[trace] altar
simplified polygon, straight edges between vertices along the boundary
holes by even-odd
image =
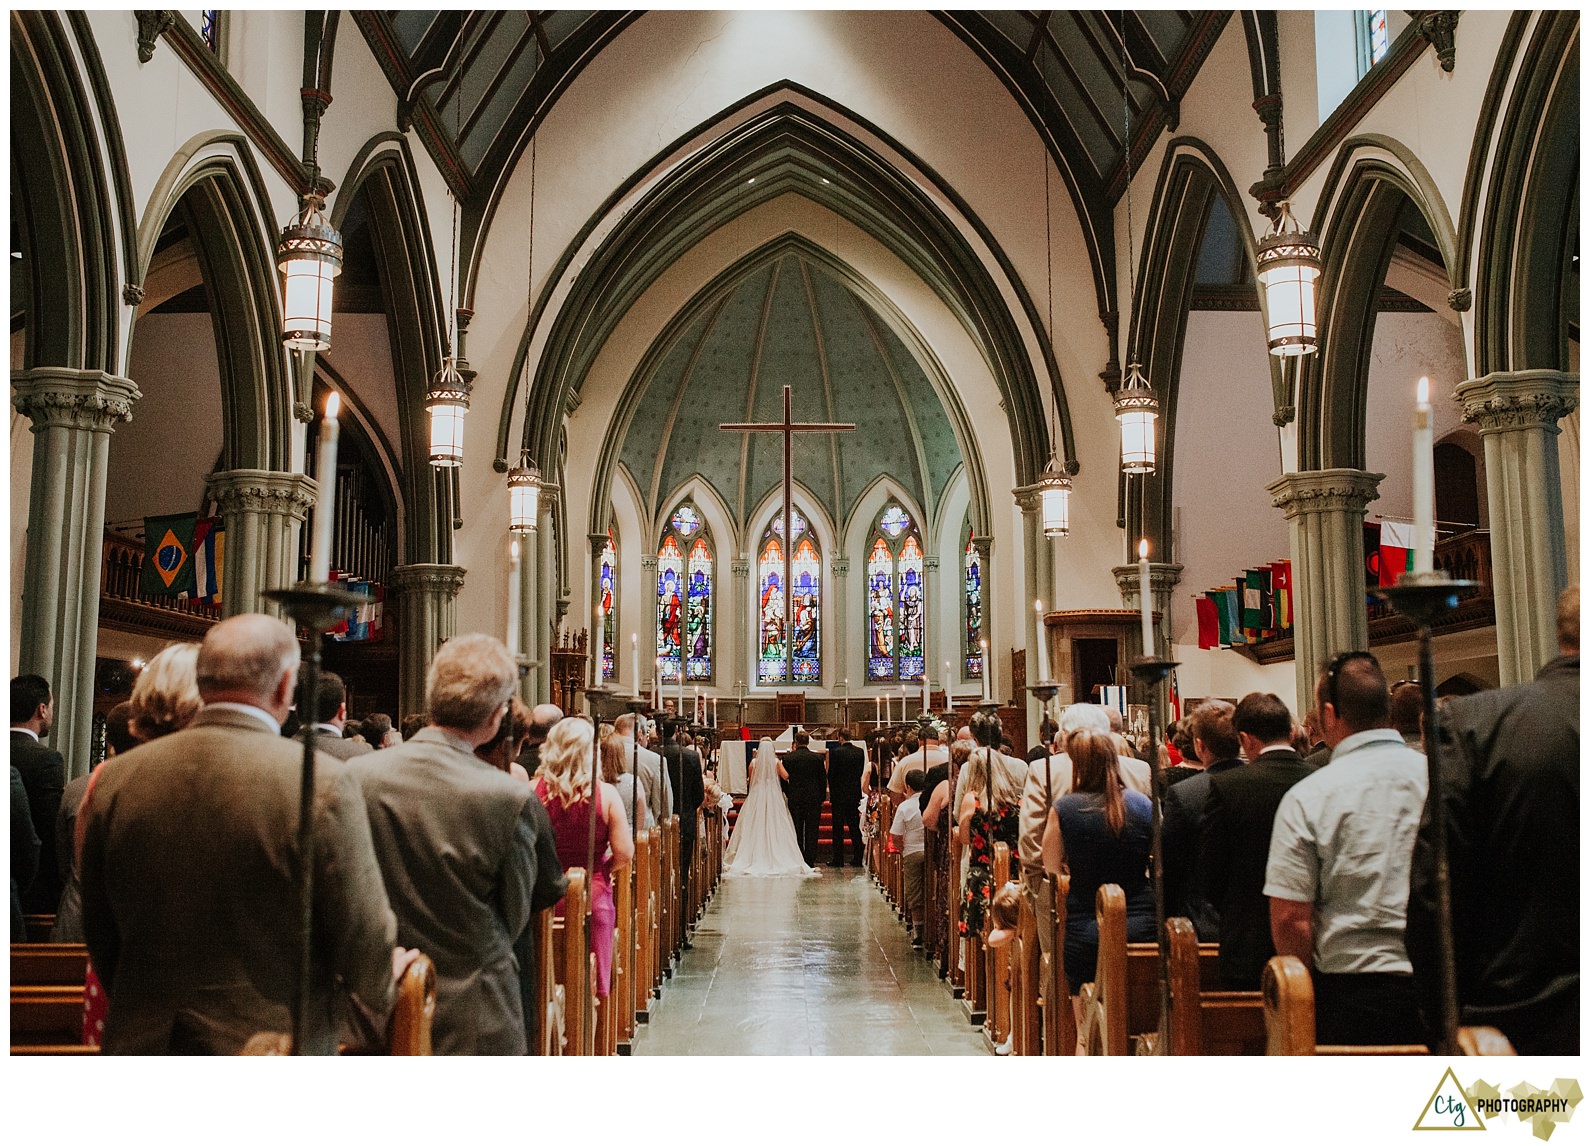
[[[749,763],[754,757],[760,741],[725,740],[720,743],[718,751],[718,782],[723,791],[736,795],[744,795],[748,789]],[[792,747],[795,725],[789,725],[774,741],[775,751],[781,755]],[[829,741],[812,738],[808,746],[813,752],[826,753]]]

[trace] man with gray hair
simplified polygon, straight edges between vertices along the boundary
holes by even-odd
[[[436,1054],[525,1054],[527,1049],[522,972],[514,947],[535,912],[558,901],[567,885],[559,868],[537,862],[537,842],[551,825],[532,788],[474,755],[474,749],[494,737],[518,680],[517,664],[500,641],[483,633],[452,638],[437,652],[427,676],[426,705],[431,723],[402,745],[352,761],[362,779],[370,826],[402,942],[426,952],[437,970],[437,1002],[432,1038]]]
[[[111,1000],[102,1040],[106,1054],[234,1053],[258,1031],[289,1031],[298,963],[297,839],[303,746],[279,735],[289,710],[300,658],[293,630],[276,618],[254,614],[231,617],[210,628],[197,655],[197,686],[205,705],[188,727],[130,750],[95,773],[82,812],[82,924],[94,966]],[[334,996],[338,979],[378,1016],[391,1006],[396,926],[379,871],[357,782],[344,763],[318,753],[315,790],[311,968],[306,1011],[308,1053],[335,1053],[338,1029]]]
[[[637,777],[644,794],[647,815],[645,821],[638,827],[651,828],[658,821],[666,821],[674,812],[672,781],[664,771],[661,755],[637,742],[637,719],[636,713],[625,713],[617,716],[614,722],[614,731],[622,742],[622,766],[625,773]]]

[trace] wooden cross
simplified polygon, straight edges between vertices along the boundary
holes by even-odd
[[[781,423],[736,423],[720,424],[720,430],[734,432],[777,432],[783,434],[783,606],[786,675],[793,681],[792,555],[793,551],[792,506],[793,434],[800,432],[846,432],[857,428],[854,423],[797,423],[792,421],[791,404],[791,389],[787,384],[783,389],[783,419]]]

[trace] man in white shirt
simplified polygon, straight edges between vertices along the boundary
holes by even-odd
[[[908,919],[913,929],[919,929],[922,922],[925,856],[925,835],[920,802],[916,797],[924,787],[925,773],[919,769],[912,769],[903,776],[908,796],[898,804],[889,832],[891,843],[902,855],[903,895]],[[921,946],[920,930],[914,930],[913,946]]]

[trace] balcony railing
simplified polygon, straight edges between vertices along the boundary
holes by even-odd
[[[107,530],[104,537],[99,624],[107,628],[165,638],[199,639],[222,615],[222,607],[185,597],[169,596],[146,597],[141,590],[145,545],[141,539]]]

